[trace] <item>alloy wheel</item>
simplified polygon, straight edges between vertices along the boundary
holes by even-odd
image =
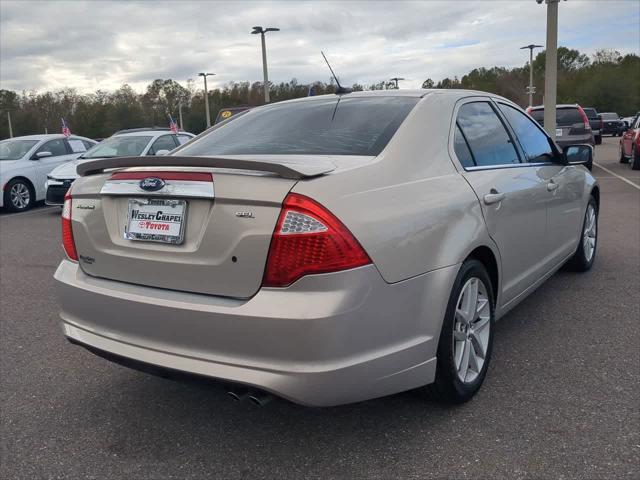
[[[583,248],[586,262],[590,262],[592,260],[595,250],[597,231],[597,225],[595,207],[590,203],[587,208],[583,232]]]
[[[14,184],[11,188],[10,193],[10,199],[13,206],[17,209],[21,210],[27,208],[30,202],[31,198],[31,194],[28,187],[23,183],[18,182]]]
[[[491,319],[491,307],[486,286],[478,277],[471,277],[464,285],[459,295],[455,313],[453,341],[454,364],[459,378],[463,383],[471,383],[478,377],[484,365],[490,337]]]

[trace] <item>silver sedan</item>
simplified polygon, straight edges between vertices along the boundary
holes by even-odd
[[[506,99],[481,92],[454,90],[348,92],[307,98],[258,107],[218,125],[164,157],[131,157],[99,160],[78,165],[79,176],[64,203],[62,234],[67,257],[56,271],[64,334],[70,341],[110,360],[151,371],[169,370],[207,376],[228,382],[234,398],[250,397],[259,404],[271,393],[305,405],[326,406],[354,402],[418,388],[447,402],[466,402],[481,388],[491,357],[495,323],[563,265],[581,271],[590,270],[596,255],[600,187],[585,166],[593,159],[591,145],[558,147],[522,109]]]

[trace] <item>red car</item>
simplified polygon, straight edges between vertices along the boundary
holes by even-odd
[[[631,163],[632,170],[640,170],[640,115],[635,118],[635,119],[629,129],[625,132],[620,140],[620,163]]]

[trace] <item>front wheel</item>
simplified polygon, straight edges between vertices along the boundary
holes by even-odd
[[[491,356],[493,342],[494,300],[491,281],[483,264],[474,259],[464,262],[456,278],[449,300],[439,339],[435,382],[424,388],[427,393],[439,400],[449,403],[461,403],[470,400],[480,388],[486,375]]]
[[[578,247],[574,255],[568,262],[568,266],[575,271],[584,272],[591,269],[595,259],[597,244],[598,222],[598,211],[596,202],[593,196],[591,196],[588,203],[585,214]]]
[[[30,185],[22,179],[13,179],[5,186],[4,193],[4,205],[10,212],[18,212],[25,211],[31,208],[35,202],[35,193]]]

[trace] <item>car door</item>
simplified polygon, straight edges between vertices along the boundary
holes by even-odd
[[[171,151],[176,148],[178,144],[175,139],[175,135],[171,134],[163,135],[157,138],[153,143],[146,154],[147,155],[156,155],[158,151],[165,150]]]
[[[546,197],[548,213],[545,257],[543,263],[543,270],[548,271],[555,267],[575,250],[579,236],[583,216],[584,188],[586,171],[583,166],[564,165],[558,152],[554,150],[546,133],[523,112],[514,106],[503,102],[498,102],[499,109],[515,135],[522,150],[525,162],[535,169],[538,176],[546,186]]]
[[[36,191],[36,198],[39,199],[43,197],[45,193],[45,184],[47,175],[57,166],[74,157],[69,148],[64,138],[60,137],[47,141],[38,148],[32,157],[35,167],[35,172],[34,187]],[[37,157],[40,152],[50,152],[51,156]]]
[[[637,131],[640,127],[640,116],[635,121],[630,127],[623,135],[621,142],[622,142],[622,146],[623,154],[627,156],[631,155],[633,141],[635,137]]]
[[[497,107],[487,98],[477,97],[465,101],[457,106],[454,139],[455,152],[463,167],[462,174],[479,198],[488,230],[500,252],[502,272],[502,303],[507,304],[540,278],[544,270],[544,259],[546,250],[547,196],[546,183],[538,173],[538,169],[526,163],[522,163],[512,135],[497,112]]]

